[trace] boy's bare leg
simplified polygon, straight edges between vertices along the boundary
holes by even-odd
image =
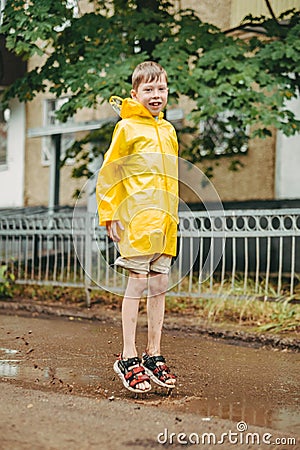
[[[130,271],[130,273],[127,286],[123,300],[122,307],[122,318],[123,340],[123,348],[122,357],[125,359],[135,357],[137,356],[136,343],[136,331],[140,298],[147,286],[148,279],[146,275],[138,274]],[[149,389],[149,383],[145,381],[136,385],[136,388],[144,390]]]
[[[168,282],[168,275],[151,272],[150,274],[148,291],[147,304],[148,330],[148,341],[146,351],[151,356],[156,356],[161,354],[160,350],[161,336],[163,323],[164,319],[165,305],[165,293],[167,288]]]
[[[169,276],[166,274],[151,272],[149,280],[149,288],[147,302],[148,328],[148,341],[146,349],[146,353],[150,356],[156,356],[161,355],[161,337],[164,318],[165,306],[165,295],[168,285]],[[176,381],[170,378],[167,383],[173,384]]]

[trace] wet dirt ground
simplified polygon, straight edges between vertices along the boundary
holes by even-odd
[[[159,448],[162,443],[157,440],[158,433],[165,433],[160,437],[167,447],[181,448],[177,435],[173,438],[166,437],[166,433],[173,432],[193,433],[232,430],[237,431],[237,423],[244,422],[250,430],[268,431],[282,437],[281,445],[273,443],[272,448],[300,448],[300,443],[288,445],[287,437],[300,436],[300,353],[239,345],[231,345],[223,341],[194,333],[166,330],[163,339],[163,352],[178,378],[177,386],[171,396],[167,396],[166,390],[154,385],[151,391],[137,398],[124,388],[112,368],[115,357],[121,350],[121,332],[119,320],[90,321],[72,317],[66,318],[50,317],[25,317],[0,314],[0,367],[1,385],[0,408],[0,448],[12,450],[27,449],[84,449]],[[142,352],[146,343],[146,330],[140,326],[137,336],[138,350]],[[271,448],[267,444],[242,446],[242,441],[238,444],[218,444],[223,448]],[[217,444],[202,443],[201,448],[216,448]]]

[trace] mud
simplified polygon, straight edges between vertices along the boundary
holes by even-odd
[[[249,345],[253,347],[268,347],[281,350],[289,350],[300,352],[300,337],[299,332],[285,333],[283,335],[270,333],[264,334],[251,331],[243,325],[208,323],[198,318],[193,314],[167,314],[165,318],[164,329],[172,331],[193,332],[201,335],[208,336],[225,340],[236,345]],[[119,319],[119,314],[115,304],[110,308],[97,303],[93,303],[92,308],[87,308],[85,302],[78,303],[77,305],[71,305],[62,300],[54,302],[45,300],[41,301],[26,299],[21,299],[6,301],[0,300],[0,314],[13,313],[32,316],[47,317],[51,316],[95,320],[101,322],[114,322]],[[142,326],[146,327],[146,318],[145,314],[141,314],[139,319]]]
[[[163,352],[167,358],[169,364],[178,376],[178,384],[171,396],[167,396],[166,390],[154,386],[151,392],[137,398],[124,389],[112,369],[112,365],[121,348],[121,325],[118,317],[96,321],[87,320],[78,317],[60,318],[52,316],[48,319],[5,315],[0,315],[0,373],[2,383],[22,389],[41,391],[49,395],[58,393],[67,395],[71,398],[85,398],[117,404],[124,402],[131,404],[136,408],[148,406],[176,416],[178,424],[186,414],[191,414],[201,420],[225,419],[235,423],[243,421],[249,425],[271,429],[287,434],[300,434],[300,354],[287,350],[259,348],[241,345],[237,346],[222,340],[188,331],[166,330],[163,339]],[[142,323],[140,324],[137,337],[138,349],[141,354],[146,344],[146,333]]]

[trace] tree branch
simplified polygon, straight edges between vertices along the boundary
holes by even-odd
[[[249,24],[243,24],[223,31],[224,34],[228,34],[235,31],[241,30],[249,32],[259,33],[260,34],[267,35],[267,31],[259,24],[257,25],[253,24],[252,23],[250,27]]]
[[[271,15],[271,16],[276,23],[280,26],[280,23],[279,23],[273,10],[269,0],[265,0],[266,5]]]
[[[243,24],[224,31],[223,30],[224,34],[227,34],[235,31],[242,30],[250,32],[254,32],[265,35],[267,34],[267,31],[259,24],[257,25],[249,23],[250,24]],[[266,5],[272,18],[276,23],[278,26],[283,27],[288,27],[288,24],[279,22],[273,10],[269,0],[265,0]]]

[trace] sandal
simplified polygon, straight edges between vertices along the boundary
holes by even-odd
[[[143,389],[139,389],[135,386],[140,383],[146,382],[150,383],[150,378],[145,372],[144,368],[141,364],[141,360],[137,357],[130,358],[126,359],[122,359],[122,356],[120,355],[119,359],[115,361],[113,368],[118,375],[121,379],[124,387],[133,392],[140,393],[148,392],[152,388],[149,383],[149,388]]]
[[[146,372],[154,382],[161,386],[169,388],[174,388],[176,383],[167,383],[168,380],[176,380],[176,376],[170,373],[170,370],[166,364],[165,365],[165,360],[163,356],[154,356],[150,357],[148,354],[144,353],[143,356],[142,364]]]

